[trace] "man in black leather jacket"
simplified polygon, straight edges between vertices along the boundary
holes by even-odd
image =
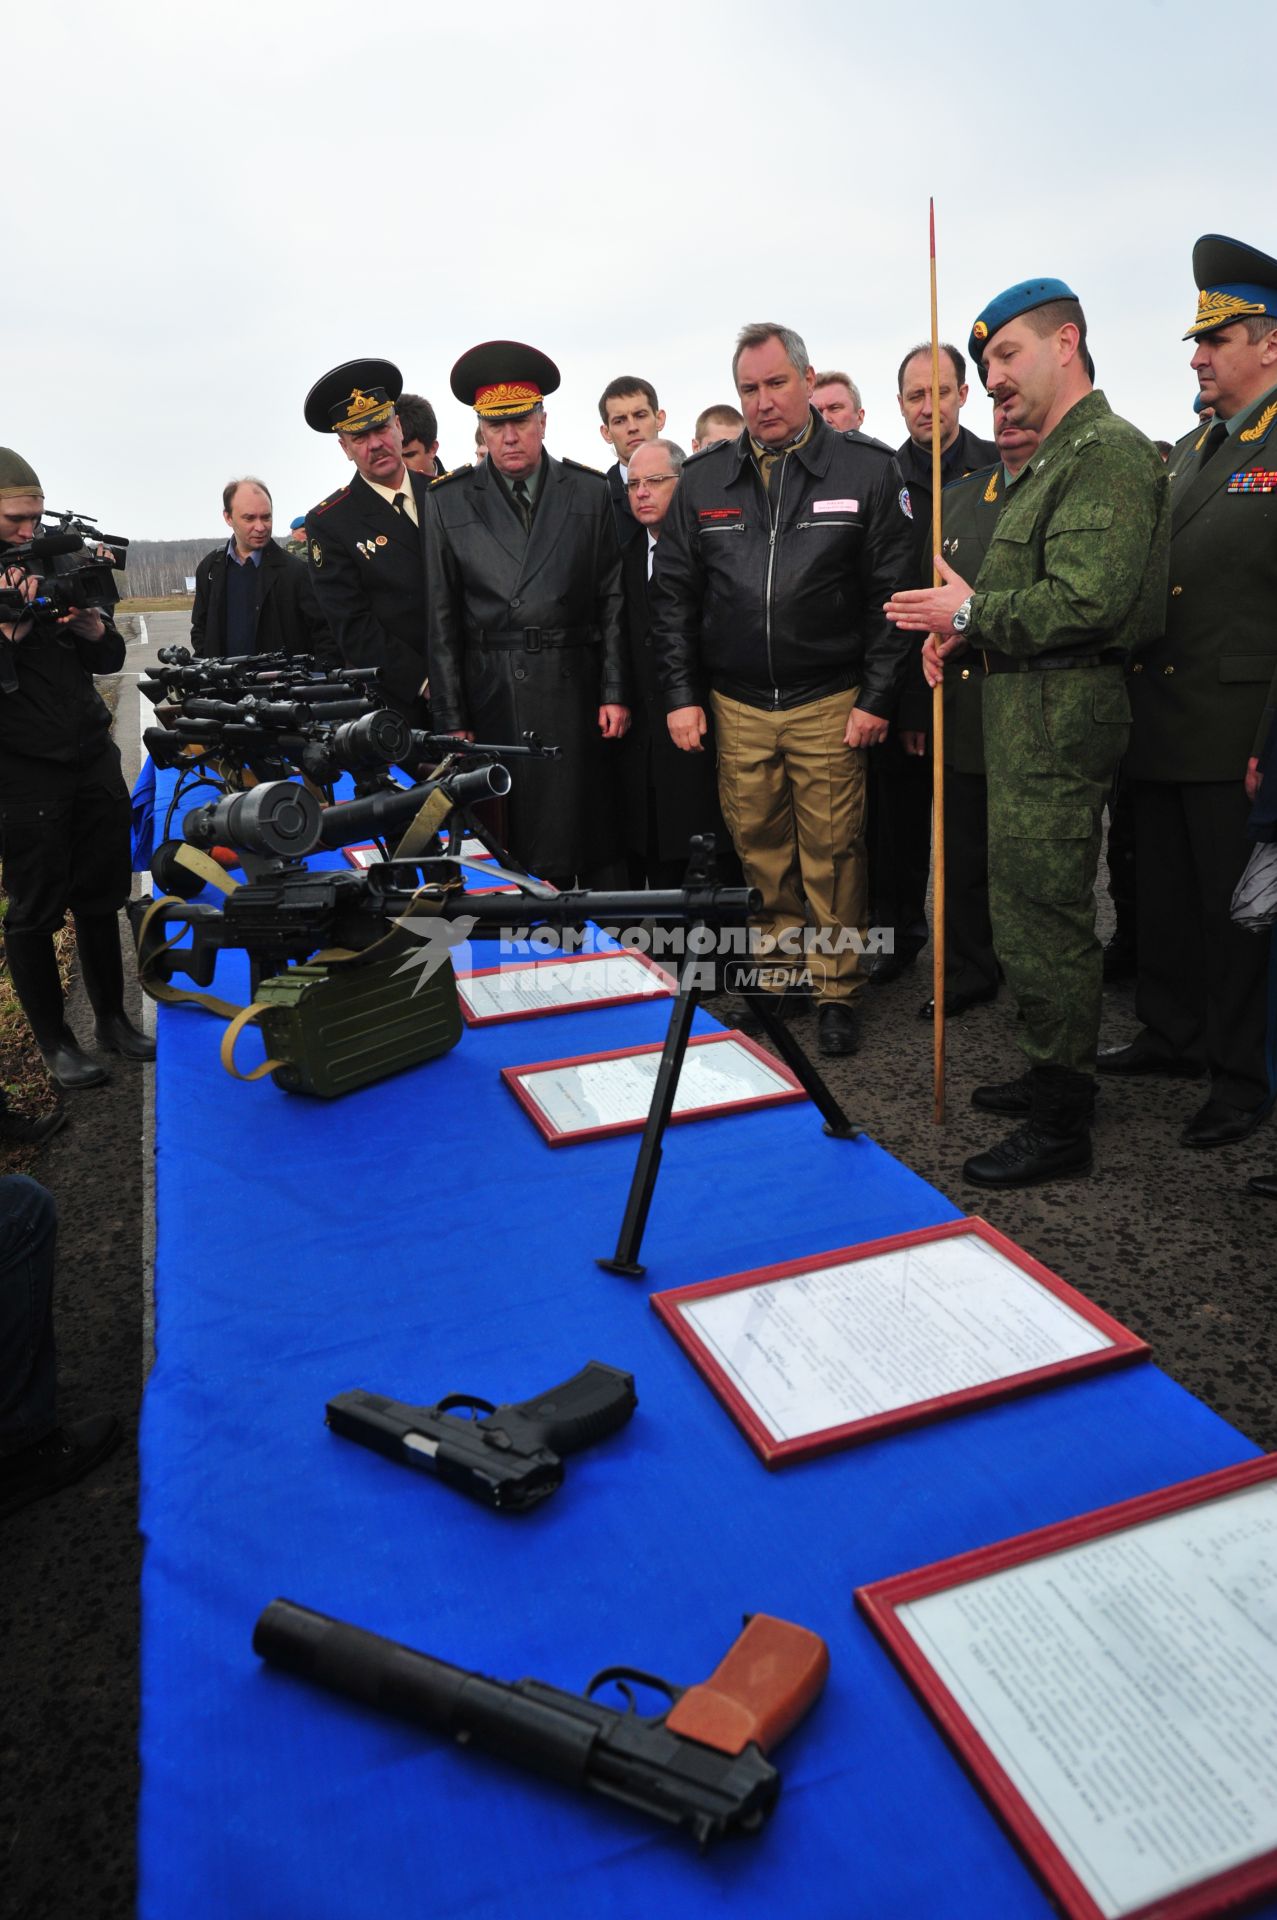
[[[865,923],[864,748],[881,743],[910,651],[884,619],[883,602],[911,573],[916,540],[899,471],[890,450],[858,432],[834,433],[809,404],[815,378],[804,344],[794,332],[768,322],[743,329],[732,366],[747,431],[690,459],[658,548],[653,578],[654,632],[672,739],[685,751],[702,751],[708,703],[717,726],[720,802],[749,883],[764,895],[755,945],[773,964],[768,978],[800,982],[808,967],[818,1000],[818,1043],[823,1053],[854,1053],[859,1041],[857,956]]]
[[[101,1047],[138,1061],[154,1058],[154,1042],[130,1024],[123,1008],[123,971],[118,914],[131,888],[130,805],[107,709],[93,684],[93,675],[117,672],[124,664],[125,644],[105,612],[86,607],[47,622],[23,615],[0,622],[0,641],[14,686],[0,693],[0,859],[9,900],[5,921],[5,952],[14,988],[51,1076],[64,1088],[78,1089],[107,1081],[106,1068],[83,1052],[64,1018],[63,996],[53,941],[68,907],[74,912],[79,960]],[[29,600],[40,590],[36,575],[26,565],[5,566],[4,553],[36,536],[45,504],[40,482],[26,461],[10,449],[0,449],[0,582]]]

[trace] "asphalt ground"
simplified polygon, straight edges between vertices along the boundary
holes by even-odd
[[[125,1920],[134,1910],[140,1543],[137,1533],[136,1421],[150,1343],[149,1069],[117,1063],[110,1086],[69,1097],[70,1122],[28,1166],[57,1197],[61,1216],[56,1298],[62,1413],[67,1420],[112,1407],[127,1420],[127,1442],[88,1479],[4,1522],[0,1554],[0,1920]],[[949,1024],[947,1124],[932,1124],[932,1028],[916,1016],[930,992],[930,951],[892,987],[866,990],[864,1045],[854,1058],[821,1063],[828,1082],[854,1120],[965,1210],[982,1215],[1152,1344],[1154,1362],[1266,1450],[1277,1449],[1277,1348],[1273,1249],[1277,1205],[1245,1191],[1249,1173],[1277,1170],[1277,1127],[1270,1122],[1239,1147],[1200,1152],[1178,1146],[1178,1128],[1204,1097],[1204,1085],[1173,1081],[1101,1082],[1093,1176],[1002,1195],[969,1188],[961,1180],[961,1162],[1008,1128],[968,1105],[972,1087],[1020,1071],[1007,995]],[[186,614],[145,615],[148,646],[131,645],[116,722],[129,773],[137,764],[137,706],[130,678],[158,645],[186,639]],[[1135,1032],[1132,989],[1107,991],[1104,1040],[1120,1042]],[[71,1018],[86,1039],[92,1024],[73,990]],[[794,1032],[814,1045],[814,1021],[802,1021]],[[1101,930],[1111,921],[1102,897]]]

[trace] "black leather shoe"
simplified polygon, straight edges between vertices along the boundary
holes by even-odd
[[[0,1145],[38,1146],[64,1126],[68,1116],[64,1107],[59,1107],[50,1115],[34,1118],[0,1108]]]
[[[36,1445],[0,1460],[0,1520],[30,1504],[80,1479],[111,1453],[123,1437],[122,1425],[114,1415],[99,1415],[54,1431]]]
[[[140,1062],[153,1061],[156,1056],[156,1047],[154,1039],[135,1027],[122,1012],[98,1019],[95,1028],[96,1041],[102,1050],[117,1053],[127,1059]]]
[[[997,997],[997,984],[983,988],[945,993],[945,1018],[950,1019],[959,1017],[972,1007],[991,1002]],[[935,1014],[935,1001],[932,997],[919,1008],[918,1019],[933,1022]]]
[[[907,950],[901,953],[890,953],[882,952],[866,956],[861,962],[859,970],[871,986],[880,987],[892,984],[901,978],[906,971],[915,965],[919,950]]]
[[[1251,1176],[1247,1183],[1248,1190],[1268,1198],[1277,1199],[1277,1174]]]
[[[1032,1119],[992,1148],[969,1159],[964,1165],[963,1176],[968,1182],[987,1187],[1020,1187],[1069,1176],[1088,1174],[1092,1166],[1092,1153],[1089,1129],[1081,1129],[1065,1134],[1056,1134]]]
[[[1249,1137],[1272,1110],[1272,1100],[1267,1100],[1252,1108],[1239,1108],[1213,1095],[1188,1121],[1180,1136],[1180,1145],[1198,1148],[1208,1148],[1237,1143]]]
[[[845,1002],[828,1002],[819,1007],[817,1017],[817,1044],[819,1052],[826,1056],[842,1056],[854,1054],[859,1048],[861,1037],[861,1018],[858,1007]]]
[[[110,1078],[108,1070],[83,1051],[69,1029],[64,1028],[56,1047],[50,1050],[41,1049],[41,1055],[47,1070],[56,1083],[66,1090],[80,1090],[107,1083]]]
[[[971,1104],[979,1109],[1016,1116],[1026,1116],[1032,1109],[1032,1079],[1028,1071],[1014,1079],[1003,1083],[990,1083],[975,1087],[971,1096]]]
[[[1205,1068],[1181,1056],[1169,1055],[1157,1046],[1147,1033],[1141,1033],[1129,1044],[1119,1047],[1102,1049],[1097,1053],[1096,1069],[1099,1074],[1126,1076],[1151,1075],[1189,1079],[1200,1078]]]
[[[1102,948],[1102,977],[1104,982],[1110,984],[1135,978],[1137,971],[1136,949],[1132,943],[1114,936]]]

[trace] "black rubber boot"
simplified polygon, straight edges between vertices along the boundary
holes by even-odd
[[[120,1054],[124,1058],[137,1061],[152,1061],[155,1057],[155,1041],[128,1021],[123,1005],[124,983],[118,914],[88,916],[77,914],[75,918],[77,946],[86,992],[95,1013],[97,1043],[103,1050]]]
[[[9,932],[6,936],[6,953],[13,986],[40,1050],[46,1069],[55,1082],[65,1090],[77,1090],[105,1083],[110,1078],[106,1070],[81,1049],[75,1035],[65,1023],[63,998],[52,934],[31,932]]]
[[[962,1172],[968,1181],[986,1187],[1018,1187],[1090,1172],[1092,1163],[1091,1126],[1095,1102],[1095,1083],[1091,1075],[1054,1067],[1031,1069],[1031,1110],[1027,1121],[1000,1143],[967,1161]]]

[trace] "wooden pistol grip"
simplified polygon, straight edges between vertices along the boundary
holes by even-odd
[[[753,1742],[765,1753],[797,1724],[821,1693],[830,1667],[827,1645],[814,1631],[760,1613],[752,1617],[709,1680],[690,1686],[665,1717],[667,1729],[733,1756]]]

